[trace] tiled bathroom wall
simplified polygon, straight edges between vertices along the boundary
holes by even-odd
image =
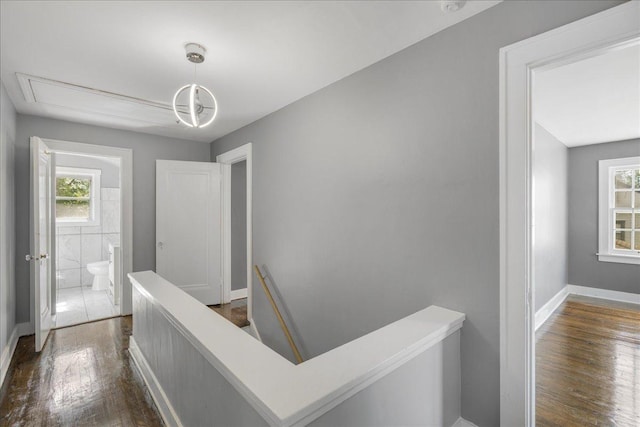
[[[86,269],[87,263],[108,260],[108,243],[120,243],[120,188],[101,188],[101,221],[99,226],[57,226],[56,231],[56,240],[57,260],[56,273],[58,289],[91,285],[93,277]]]

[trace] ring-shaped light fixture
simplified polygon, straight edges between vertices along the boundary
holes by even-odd
[[[217,100],[211,91],[205,87],[194,83],[181,87],[174,95],[172,105],[174,113],[178,119],[178,123],[182,123],[188,127],[197,128],[205,127],[211,124],[217,116],[218,108]],[[187,60],[195,64],[204,63],[206,50],[203,46],[197,43],[188,43],[185,46]],[[188,120],[182,117],[177,104],[178,99],[182,93],[187,90],[189,91],[188,95],[187,112],[182,112],[183,116],[188,116]],[[212,116],[204,123],[200,123],[200,115],[204,113],[208,109],[213,109]],[[208,106],[199,98],[200,91],[208,94],[213,105]],[[195,67],[194,69],[194,81],[195,79]]]
[[[175,114],[179,121],[188,127],[201,128],[208,126],[213,122],[217,115],[218,109],[217,101],[212,92],[203,86],[193,83],[184,86],[178,89],[173,98],[172,106]],[[206,123],[200,123],[196,102],[196,91],[202,90],[208,94],[213,101],[213,115]],[[189,105],[188,103],[190,123],[182,118],[178,111],[177,100],[180,94],[187,89],[189,90]]]

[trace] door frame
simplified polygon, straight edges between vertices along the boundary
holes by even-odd
[[[535,72],[556,67],[621,47],[640,36],[640,2],[626,3],[501,49],[499,55],[499,83],[500,249],[500,413],[501,425],[535,426],[535,317],[533,288],[532,213],[532,136],[533,122],[531,105]]]
[[[246,269],[247,295],[247,321],[252,322],[252,284],[253,280],[252,235],[252,219],[253,215],[252,202],[252,143],[248,143],[234,149],[221,154],[216,157],[216,162],[227,166],[223,167],[222,218],[223,222],[222,233],[222,246],[223,262],[222,266],[223,276],[223,291],[222,300],[224,304],[232,300],[231,283],[231,165],[246,160],[246,252],[247,265]]]
[[[57,153],[79,154],[120,158],[121,217],[120,230],[122,261],[122,277],[121,281],[120,315],[127,315],[132,314],[132,287],[127,277],[128,273],[133,271],[133,153],[131,149],[51,139],[41,137],[42,141],[46,143],[51,151]],[[31,323],[35,325],[34,309],[35,303],[32,298],[31,305]],[[32,295],[35,295],[32,288]]]

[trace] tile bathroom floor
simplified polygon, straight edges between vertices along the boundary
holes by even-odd
[[[118,305],[114,305],[108,295],[106,290],[98,291],[92,290],[90,286],[85,287],[64,288],[58,290],[56,309],[55,327],[58,328],[87,322],[117,316],[121,313]]]

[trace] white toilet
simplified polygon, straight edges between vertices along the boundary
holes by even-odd
[[[105,290],[109,288],[109,261],[99,261],[87,264],[87,269],[90,273],[94,275],[92,287],[92,290]]]

